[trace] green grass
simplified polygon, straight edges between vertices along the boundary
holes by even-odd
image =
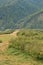
[[[0,35],[0,40],[2,40],[4,42],[9,40],[11,36],[8,34],[3,34],[5,35]]]
[[[3,39],[5,38],[5,40],[8,40],[10,44],[9,45],[6,51],[2,53],[0,53],[0,58],[2,58],[1,62],[0,62],[0,65],[14,65],[15,64],[15,65],[43,65],[43,30],[21,30],[17,33],[17,38],[14,37],[14,36],[10,36],[10,39],[9,39],[9,35],[6,35],[5,37],[3,37]],[[8,36],[8,39],[6,38]],[[4,59],[3,59],[4,56]],[[2,55],[2,57],[1,56]],[[1,37],[0,37],[1,38]],[[9,40],[8,39],[9,39]]]

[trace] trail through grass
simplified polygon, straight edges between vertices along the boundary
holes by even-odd
[[[10,34],[8,34],[0,35],[0,40],[2,40],[2,43],[0,43],[0,65],[43,65],[43,31],[37,30],[19,30],[21,31],[17,30],[16,31]]]

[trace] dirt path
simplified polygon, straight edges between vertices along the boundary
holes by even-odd
[[[2,43],[0,43],[0,50],[3,51],[7,49],[5,48],[8,48],[9,43],[10,42],[6,41]],[[17,35],[17,32],[18,34],[19,30],[15,30],[13,33],[9,34],[11,38],[12,37],[14,36],[16,39]],[[5,34],[0,36],[4,37],[3,36],[5,35],[8,36]]]
[[[14,36],[17,37],[17,32],[18,34],[19,30],[15,30],[14,32],[9,35],[12,35]]]
[[[0,51],[4,51],[3,52],[7,49],[5,48],[8,48],[9,43],[7,42],[2,42],[4,43],[0,43]]]

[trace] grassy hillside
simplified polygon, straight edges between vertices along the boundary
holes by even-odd
[[[15,65],[43,65],[43,30],[32,30],[30,29],[30,30],[19,30],[19,32],[16,33],[17,37],[15,37],[15,35],[11,35],[11,34],[8,35],[8,34],[5,36],[5,33],[4,36],[2,35],[2,38],[0,37],[0,39],[6,41],[6,38],[7,38],[7,40],[9,43],[8,43],[8,46],[5,45],[5,46],[3,46],[1,47],[1,45],[0,45],[0,65],[14,65],[15,64]],[[3,43],[0,43],[0,44],[3,44]],[[6,49],[3,51],[3,49]],[[9,38],[11,38],[9,39]],[[3,49],[2,48],[3,47]],[[10,36],[9,35],[10,35]],[[5,39],[5,40],[4,40]],[[4,43],[5,44],[5,43]],[[4,48],[5,47],[5,48]]]
[[[8,29],[12,29],[15,28],[13,29],[23,28],[24,27],[23,24],[25,25],[25,21],[24,23],[25,19],[24,18],[26,17],[26,21],[27,20],[27,16],[31,16],[30,15],[35,13],[36,12],[41,10],[42,8],[43,10],[43,1],[41,0],[39,3],[39,0],[35,1],[36,0],[0,0],[0,30]],[[22,24],[21,19],[24,19],[24,21],[23,22]],[[30,25],[31,25],[31,24],[30,23]],[[28,24],[28,26],[29,26],[29,25]]]

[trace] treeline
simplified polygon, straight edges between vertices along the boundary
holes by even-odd
[[[9,29],[7,29],[3,31],[0,31],[0,35],[5,34],[9,34],[13,32],[15,30]]]

